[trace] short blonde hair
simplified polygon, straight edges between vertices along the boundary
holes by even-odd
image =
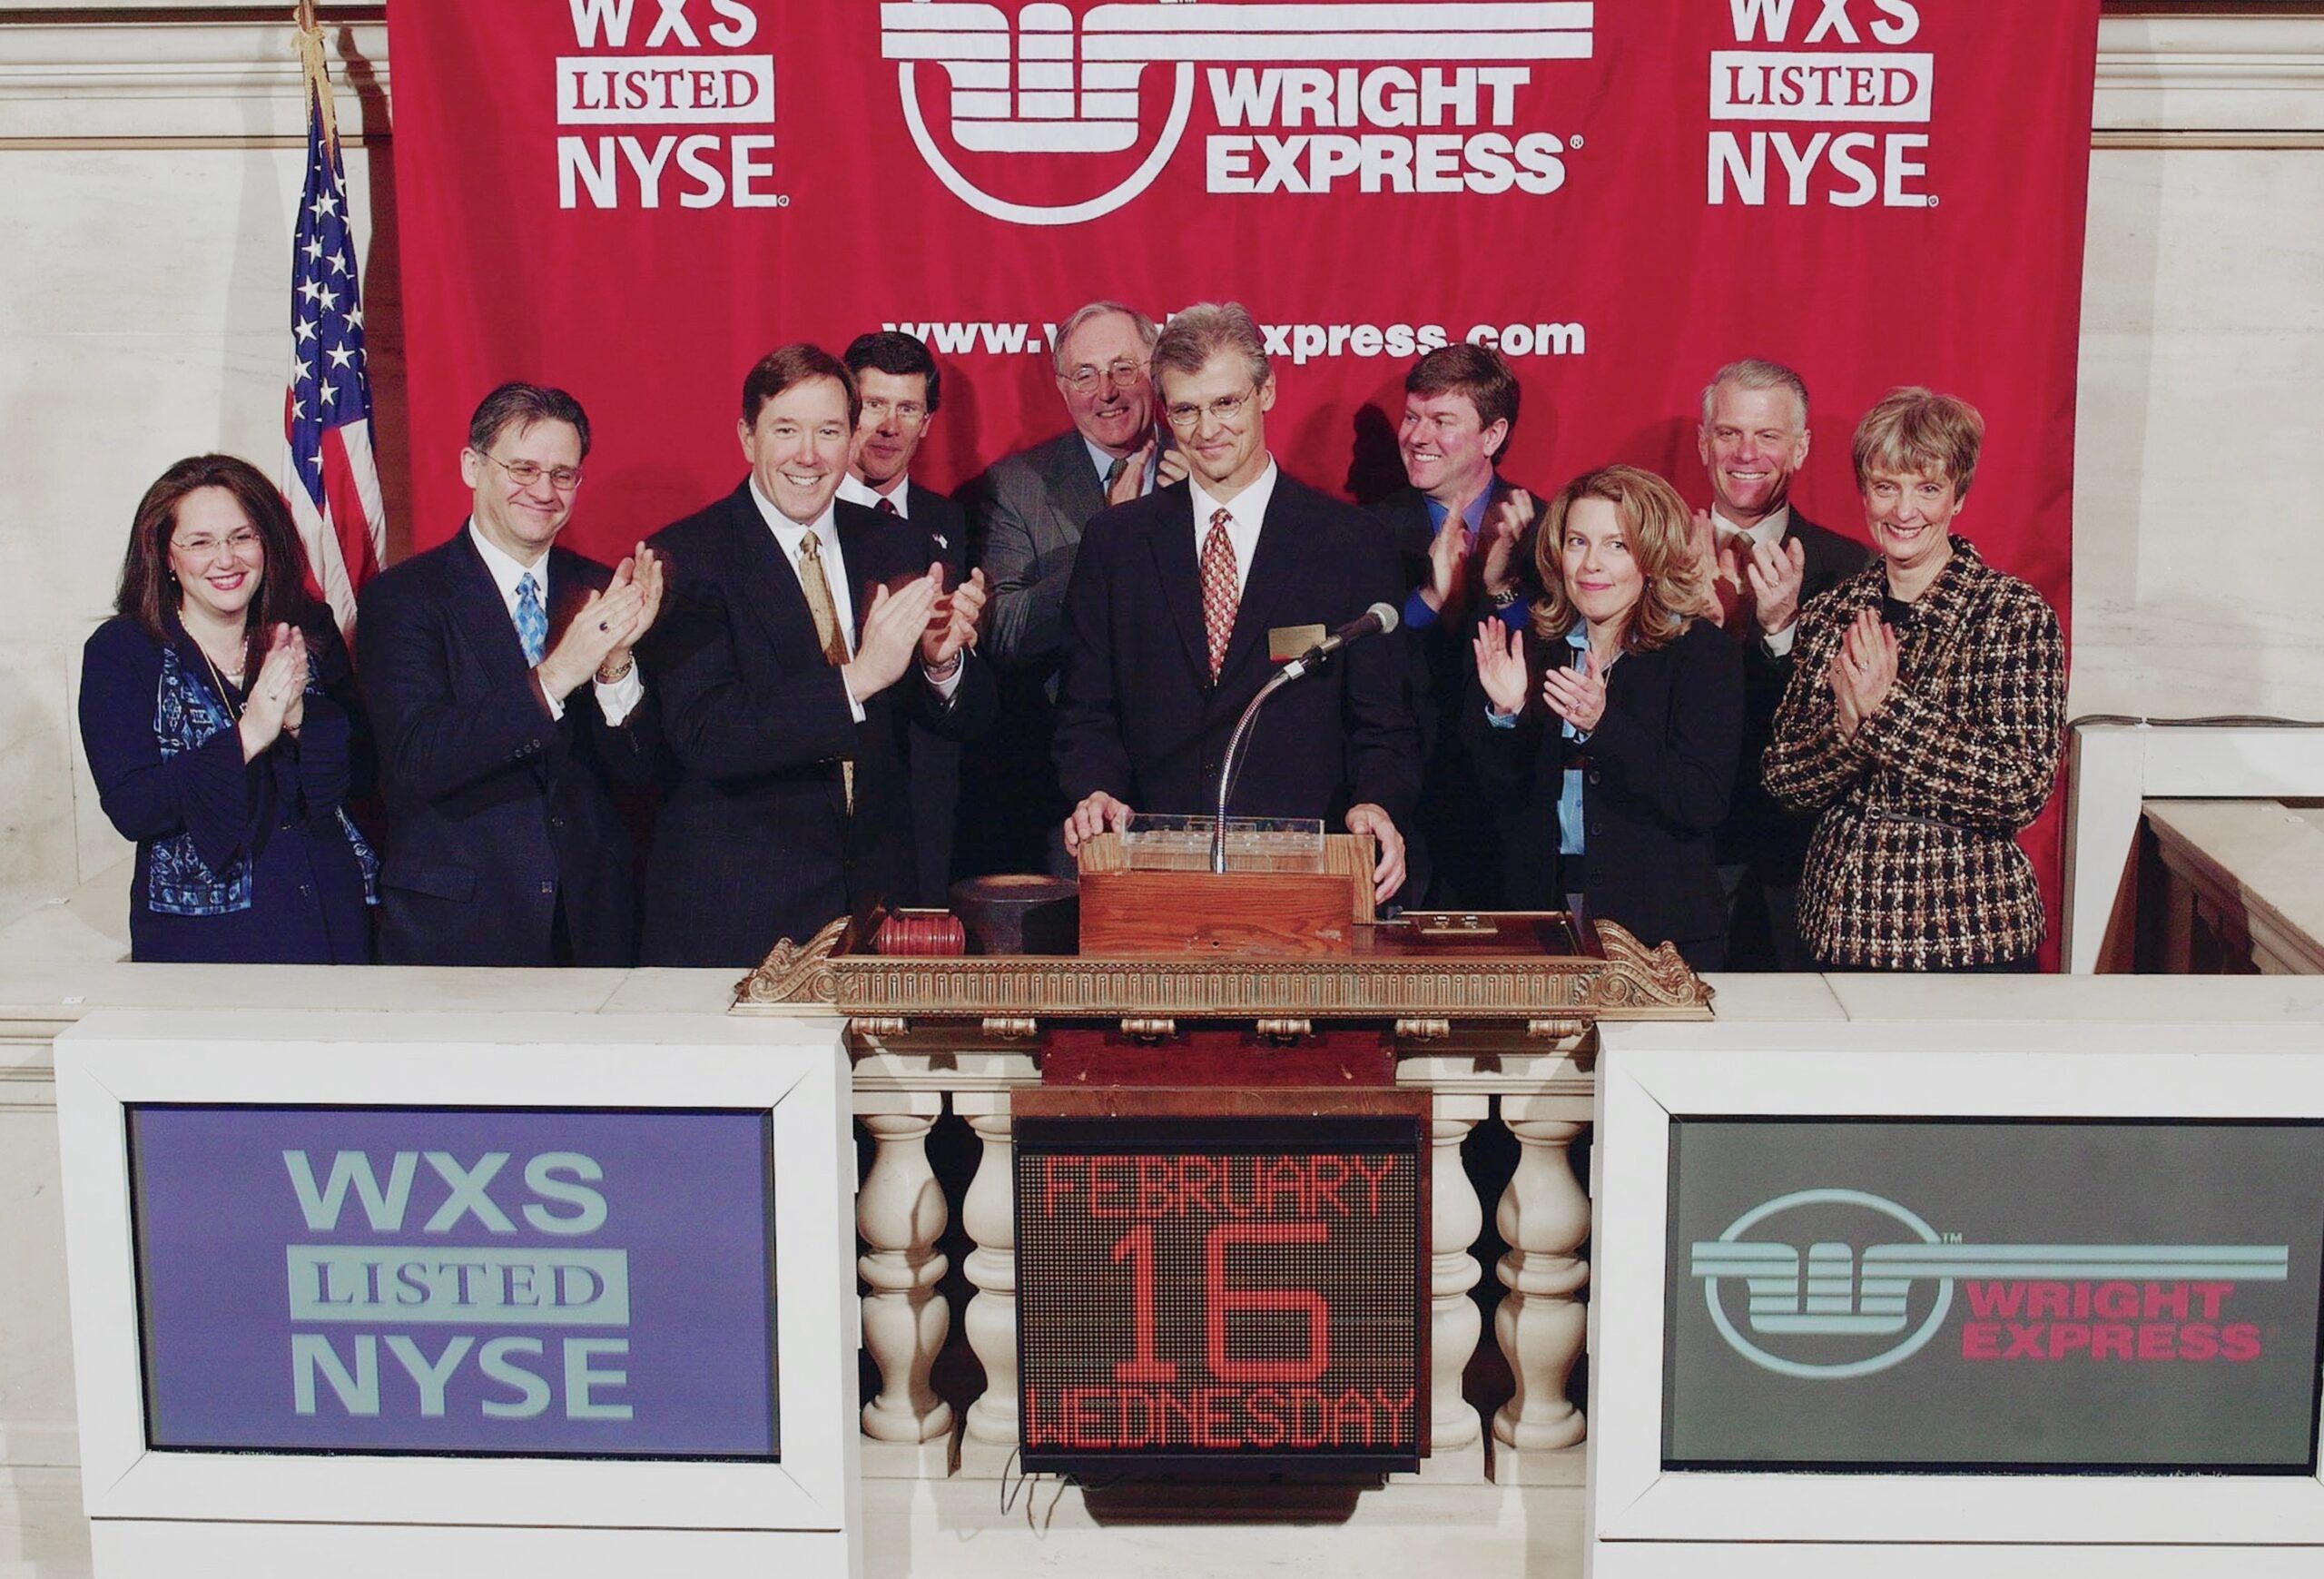
[[[1965,401],[1917,385],[1892,389],[1860,420],[1853,439],[1853,464],[1857,487],[1861,491],[1874,470],[1895,476],[1915,474],[1932,475],[1954,483],[1957,497],[1966,498],[1977,467],[1984,425],[1981,414]]]
[[[1271,370],[1262,331],[1246,307],[1231,302],[1198,302],[1174,314],[1157,336],[1151,353],[1152,373],[1158,391],[1165,370],[1188,376],[1198,375],[1212,357],[1225,350],[1235,350],[1244,360],[1254,386],[1265,384]]]
[[[1536,531],[1534,560],[1545,594],[1531,606],[1534,633],[1545,641],[1563,637],[1578,613],[1562,582],[1561,542],[1566,521],[1575,503],[1588,498],[1613,503],[1646,584],[1621,637],[1625,650],[1661,647],[1682,633],[1706,598],[1705,569],[1692,549],[1690,512],[1677,490],[1660,477],[1633,466],[1614,465],[1576,477],[1552,499]]]

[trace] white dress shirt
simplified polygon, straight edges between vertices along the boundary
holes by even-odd
[[[875,510],[884,498],[899,518],[909,519],[909,474],[900,475],[891,485],[891,490],[883,494],[858,478],[851,471],[842,478],[837,497]]]
[[[1117,458],[1088,439],[1085,433],[1083,439],[1085,449],[1096,470],[1102,496],[1106,490],[1106,480]],[[1143,467],[1139,492],[1141,497],[1153,491],[1158,467],[1160,451],[1158,447]]]
[[[545,616],[549,608],[548,557],[545,549],[536,563],[528,566],[520,563],[487,539],[471,521],[468,528],[470,538],[500,594],[514,627],[521,577],[532,575]],[[613,683],[592,681],[601,714],[609,725],[619,726],[644,697],[642,671],[634,662],[626,674]],[[566,706],[560,698],[547,697],[554,720],[561,720]]]
[[[852,589],[836,527],[834,501],[828,501],[816,521],[804,525],[793,521],[763,495],[753,476],[750,485],[752,498],[801,584],[803,595],[805,586],[800,555],[809,533],[816,537],[818,555],[845,651],[852,661],[856,653],[856,628]],[[943,680],[927,679],[939,695],[949,700],[959,686],[964,664]],[[861,724],[867,715],[850,687],[846,692],[854,720]]]
[[[1781,548],[1785,541],[1789,518],[1787,502],[1748,528],[1738,526],[1720,514],[1714,504],[1710,513],[1717,542],[1722,548],[1737,539],[1747,539],[1736,545],[1746,565],[1754,548],[1761,545]],[[1782,630],[1771,635],[1762,631],[1759,637],[1769,656],[1781,658],[1788,654],[1796,634],[1797,610],[1793,622]]]
[[[1269,501],[1280,472],[1271,455],[1262,475],[1225,506],[1211,497],[1197,479],[1189,479],[1193,502],[1196,558],[1198,567],[1215,512],[1222,508],[1229,511],[1228,536],[1235,551],[1238,601],[1247,581]]]

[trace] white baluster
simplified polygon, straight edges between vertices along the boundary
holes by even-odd
[[[1469,1291],[1482,1279],[1482,1268],[1470,1249],[1482,1230],[1483,1215],[1480,1199],[1463,1167],[1460,1147],[1470,1131],[1490,1113],[1489,1097],[1439,1094],[1433,1102],[1431,1184],[1431,1457],[1423,1462],[1422,1477],[1428,1482],[1474,1483],[1485,1478],[1482,1423],[1477,1410],[1462,1396],[1462,1374],[1479,1342],[1482,1323]]]
[[[986,1390],[968,1408],[961,1447],[960,1474],[998,1477],[1019,1444],[1020,1412],[1018,1362],[1012,1125],[1009,1094],[1005,1092],[956,1092],[953,1106],[982,1140],[982,1153],[963,1203],[963,1225],[975,1247],[966,1259],[963,1271],[977,1289],[963,1315],[963,1330],[986,1375]]]
[[[875,1157],[857,1196],[857,1228],[867,1248],[857,1267],[866,1288],[862,1305],[862,1338],[881,1378],[881,1388],[862,1410],[864,1474],[913,1476],[947,1474],[954,1411],[931,1389],[931,1373],[950,1327],[950,1310],[937,1290],[950,1263],[935,1248],[947,1225],[947,1203],[926,1154],[926,1138],[943,1110],[940,1092],[870,1092],[857,1099],[858,1117],[876,1142]]]
[[[1509,1248],[1495,1268],[1506,1293],[1494,1317],[1496,1336],[1514,1378],[1515,1391],[1494,1416],[1494,1480],[1502,1485],[1579,1484],[1582,1472],[1581,1444],[1587,1431],[1583,1413],[1567,1398],[1567,1386],[1586,1342],[1586,1308],[1577,1296],[1589,1278],[1589,1263],[1578,1254],[1590,1234],[1590,1199],[1573,1170],[1570,1149],[1586,1130],[1587,1098],[1502,1097],[1502,1117],[1521,1144],[1520,1162],[1498,1205],[1495,1227]]]

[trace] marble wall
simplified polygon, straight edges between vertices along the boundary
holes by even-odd
[[[278,453],[284,356],[282,272],[303,153],[299,84],[288,28],[220,7],[144,9],[0,5],[0,921],[63,897],[118,863],[127,849],[105,823],[80,760],[73,712],[79,646],[109,605],[128,514],[160,459],[218,447],[268,460]],[[2171,715],[2261,712],[2324,719],[2324,630],[2312,589],[2324,580],[2324,446],[2313,441],[2315,388],[2324,377],[2324,17],[2107,18],[2102,34],[2083,321],[2073,621],[2075,710]],[[340,110],[361,235],[374,381],[390,392],[399,379],[392,167],[362,129],[383,130],[389,74],[385,30],[360,6],[341,8],[332,48],[347,67]],[[404,457],[387,453],[392,520]]]

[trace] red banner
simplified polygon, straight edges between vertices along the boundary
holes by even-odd
[[[1923,382],[1974,402],[1989,431],[1963,532],[2067,613],[2079,292],[2098,0],[2002,6],[1982,0],[1152,0],[1072,5],[891,0],[401,0],[390,8],[417,546],[449,536],[466,510],[454,459],[473,402],[510,377],[563,385],[591,411],[596,444],[568,541],[604,557],[733,487],[743,468],[734,434],[742,374],[769,347],[805,338],[836,350],[864,329],[904,327],[930,340],[944,368],[944,402],[915,473],[942,488],[1067,425],[1049,362],[1048,328],[1086,299],[1112,295],[1161,314],[1198,299],[1240,299],[1267,326],[1282,386],[1268,437],[1287,469],[1318,485],[1367,495],[1401,480],[1392,441],[1404,370],[1431,344],[1486,338],[1510,356],[1525,397],[1503,471],[1537,490],[1616,459],[1652,467],[1707,502],[1694,438],[1699,389],[1720,362],[1758,354],[1797,367],[1815,393],[1814,446],[1793,498],[1811,519],[1864,537],[1846,453],[1855,419],[1891,385]],[[2055,878],[2053,820],[2030,838],[2044,877]]]

